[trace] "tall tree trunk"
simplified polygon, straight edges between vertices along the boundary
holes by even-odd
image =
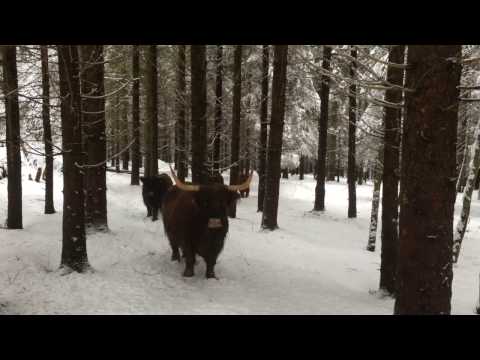
[[[269,67],[269,45],[263,45],[262,52],[262,75],[261,90],[260,117],[260,135],[258,161],[258,174],[259,178],[258,189],[258,197],[257,212],[263,211],[263,207],[265,188],[266,157],[268,130],[268,107]]]
[[[329,98],[329,93],[330,89],[329,82],[330,80],[328,75],[321,75],[321,81],[320,92],[319,94],[321,103],[320,110],[320,115],[318,123],[319,140],[318,141],[317,168],[317,181],[315,191],[314,211],[325,211],[325,189],[327,142],[328,120]],[[322,68],[326,71],[330,71],[331,47],[329,46],[323,46],[323,55]]]
[[[146,143],[145,141],[146,162],[148,162],[148,172],[146,164],[146,176],[154,176],[158,175],[158,93],[157,89],[158,85],[157,58],[157,45],[148,45],[146,51],[145,81],[146,99],[146,120],[145,137]]]
[[[470,161],[467,180],[463,195],[463,201],[461,214],[456,226],[454,234],[453,247],[453,262],[457,263],[458,258],[460,251],[461,244],[463,240],[469,219],[471,203],[475,179],[480,167],[480,120],[475,128],[474,142],[471,148]]]
[[[82,168],[84,157],[82,146],[82,118],[81,107],[79,63],[78,49],[76,45],[57,45],[59,67],[61,111],[63,161],[64,196],[63,211],[63,231],[61,261],[61,268],[67,271],[83,272],[90,268],[87,255],[85,229],[83,172]]]
[[[223,126],[222,127],[223,117],[222,113],[223,99],[223,49],[222,45],[217,45],[216,62],[216,88],[215,97],[215,125],[214,144],[213,167],[214,171],[219,171],[220,167],[220,155],[221,137]]]
[[[88,167],[86,168],[85,177],[86,203],[85,201],[85,222],[87,227],[92,228],[98,231],[104,231],[108,230],[107,212],[106,181],[106,138],[104,74],[104,64],[103,45],[86,45],[81,47],[81,55],[83,68],[81,77],[82,103],[82,123],[85,137],[84,141]]]
[[[382,173],[383,151],[383,146],[379,148],[378,157],[375,162],[374,173],[374,184],[372,200],[371,214],[369,234],[368,244],[366,249],[374,253],[377,234],[378,218],[378,211],[380,199],[380,192],[382,180]]]
[[[277,220],[279,193],[281,162],[285,106],[286,75],[287,71],[288,45],[274,45],[274,70],[272,86],[272,102],[270,128],[268,143],[266,175],[266,184],[262,218],[262,228],[272,230],[278,228]]]
[[[304,180],[305,164],[305,157],[304,155],[300,155],[299,166],[299,180]]]
[[[337,135],[330,132],[327,136],[328,158],[328,163],[327,180],[331,181],[335,180],[337,161]],[[337,100],[330,102],[331,106],[331,110],[329,113],[329,128],[334,131],[337,132],[338,104]]]
[[[53,153],[51,129],[50,118],[50,82],[48,58],[48,48],[44,45],[40,45],[41,60],[42,82],[42,110],[43,132],[43,136],[45,152],[45,164],[46,164],[44,172],[45,182],[45,214],[51,214],[55,213],[53,194]]]
[[[121,150],[122,150],[126,150],[121,154],[122,162],[122,170],[129,170],[130,153],[130,149],[124,149],[129,145],[129,141],[128,110],[128,103],[125,98],[126,94],[124,94],[121,107],[121,125],[122,131],[121,142],[122,146]]]
[[[116,172],[120,172],[120,162],[121,140],[121,100],[120,93],[117,92],[116,99],[116,104],[114,113],[115,115],[114,119],[115,123],[115,145],[114,149],[115,157],[115,168]]]
[[[408,46],[408,68],[406,82],[406,87],[416,91],[406,93],[406,114],[403,128],[401,162],[401,199],[399,249],[396,289],[395,314],[449,314],[451,309],[452,280],[453,276],[452,267],[453,221],[455,195],[457,120],[460,75],[461,71],[460,59],[461,53],[461,45],[439,45],[435,46]]]
[[[363,184],[363,180],[364,174],[363,175],[364,169],[364,167],[363,160],[358,167],[356,175],[357,175],[357,181],[358,185],[362,185]]]
[[[349,87],[349,104],[348,117],[349,121],[348,132],[348,161],[347,165],[348,199],[348,218],[357,218],[356,199],[356,157],[356,122],[357,114],[356,95],[357,91],[356,86],[353,82]],[[351,52],[352,59],[350,66],[350,76],[352,80],[355,80],[356,69],[357,67],[356,61],[357,55],[357,50],[352,47]]]
[[[250,174],[250,133],[251,111],[251,98],[247,96],[245,107],[245,111],[243,124],[244,128],[243,137],[244,137],[243,142],[243,158],[244,156],[243,166],[241,174],[246,175]],[[251,73],[247,73],[246,86],[247,94],[252,94],[252,88]]]
[[[133,80],[132,87],[132,133],[133,137],[132,152],[132,162],[131,185],[139,185],[140,163],[141,159],[140,148],[140,86],[139,56],[140,57],[138,45],[132,45],[132,76]]]
[[[176,68],[176,95],[175,99],[176,107],[176,120],[177,136],[175,147],[177,153],[178,169],[178,176],[180,180],[184,181],[187,176],[188,169],[186,155],[187,154],[186,141],[185,106],[186,96],[186,81],[185,77],[186,63],[186,45],[178,45],[178,50]]]
[[[7,184],[8,197],[7,228],[12,229],[23,229],[22,204],[22,186],[21,163],[20,145],[21,141],[20,134],[20,120],[18,96],[18,85],[16,55],[16,45],[5,45],[1,47],[2,53],[3,79],[3,85],[5,97],[6,120],[7,160],[8,186]]]
[[[457,154],[457,184],[456,188],[457,192],[462,192],[464,187],[466,183],[466,168],[469,162],[466,158],[468,151],[468,134],[469,122],[468,110],[469,104],[462,101],[459,105],[458,117],[459,117],[458,125]],[[466,89],[461,96],[464,97],[471,97],[471,91]],[[466,69],[463,67],[461,78],[462,79],[466,73]]]
[[[379,288],[385,293],[391,295],[395,295],[395,286],[396,268],[398,253],[398,212],[399,200],[398,196],[399,168],[400,155],[399,151],[400,147],[401,110],[388,107],[386,106],[384,116],[384,152],[382,211],[381,253],[380,282]],[[390,66],[387,71],[387,81],[394,85],[403,86],[403,81],[404,73],[403,69]],[[404,64],[405,49],[405,45],[397,45],[391,47],[389,54],[389,63]],[[391,103],[400,104],[402,100],[402,91],[397,89],[388,89],[385,94],[385,101]]]
[[[465,150],[463,153],[462,157],[462,161],[460,171],[457,179],[456,186],[456,191],[459,193],[463,192],[464,188],[466,184],[468,169],[468,165],[470,162],[469,153],[468,149],[469,147],[467,143],[465,143]]]
[[[234,70],[233,98],[232,121],[231,153],[230,183],[230,185],[239,184],[240,166],[239,161],[240,139],[241,103],[241,73],[242,51],[242,45],[236,45],[234,51]],[[229,217],[236,218],[236,203],[233,202],[229,210]]]
[[[206,166],[207,142],[206,103],[207,105],[206,92],[206,45],[191,45],[191,122],[192,164],[192,182],[196,184],[205,184],[208,180],[208,170]]]

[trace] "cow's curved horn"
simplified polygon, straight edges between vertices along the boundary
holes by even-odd
[[[247,189],[250,185],[253,175],[253,170],[252,170],[249,176],[244,183],[237,185],[229,185],[227,186],[228,190],[233,191],[241,191]]]
[[[182,190],[187,191],[199,191],[200,189],[201,188],[197,185],[189,185],[185,184],[180,180],[179,180],[171,166],[172,165],[169,165],[172,176],[174,179],[176,186]]]

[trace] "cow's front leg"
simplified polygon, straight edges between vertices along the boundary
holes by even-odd
[[[214,257],[208,257],[206,260],[206,278],[216,278],[215,274],[214,269],[216,262],[216,258]]]
[[[158,220],[158,212],[159,210],[157,206],[153,206],[155,207],[152,207],[152,221],[154,221]]]
[[[181,262],[181,258],[178,246],[173,246],[172,244],[172,254],[171,259],[172,261],[176,261]]]
[[[185,277],[194,277],[194,273],[195,255],[191,249],[185,249],[184,248],[183,253],[185,257],[185,264],[186,262],[185,269],[183,275]]]

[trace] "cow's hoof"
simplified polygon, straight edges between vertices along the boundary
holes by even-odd
[[[181,258],[180,258],[179,254],[172,254],[171,259],[171,261],[176,261],[181,262]]]
[[[207,279],[211,279],[211,278],[215,279],[219,280],[218,279],[215,275],[215,273],[211,272],[212,273],[207,273],[206,276]]]
[[[157,218],[152,218],[152,222],[157,221],[159,219]]]
[[[184,277],[193,277],[194,275],[194,274],[193,270],[190,270],[186,269],[183,274]]]

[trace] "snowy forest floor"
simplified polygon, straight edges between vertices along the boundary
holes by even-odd
[[[237,209],[237,219],[230,219],[230,231],[216,267],[217,280],[204,278],[205,264],[199,257],[193,278],[182,278],[183,263],[170,262],[170,249],[164,233],[162,221],[153,222],[147,217],[141,194],[141,186],[130,186],[130,175],[107,172],[109,232],[87,235],[88,257],[96,272],[85,274],[74,273],[64,276],[57,271],[60,259],[62,230],[62,174],[55,175],[55,198],[56,214],[44,215],[44,183],[29,182],[24,171],[23,194],[24,230],[0,230],[0,314],[392,314],[394,301],[376,294],[379,279],[380,247],[378,234],[376,253],[366,252],[372,192],[372,184],[357,186],[358,219],[347,219],[348,192],[345,182],[328,182],[326,188],[326,212],[312,213],[315,182],[310,174],[301,182],[296,175],[287,180],[282,179],[278,221],[280,229],[273,232],[260,230],[260,214],[256,212],[258,178],[254,178],[249,198],[240,200]],[[473,314],[478,297],[480,261],[480,203],[475,197],[472,206],[471,218],[458,263],[454,268],[452,314]],[[0,219],[6,220],[7,179],[0,181]],[[456,220],[461,206],[461,194],[456,203]],[[168,170],[164,163],[160,170]]]

